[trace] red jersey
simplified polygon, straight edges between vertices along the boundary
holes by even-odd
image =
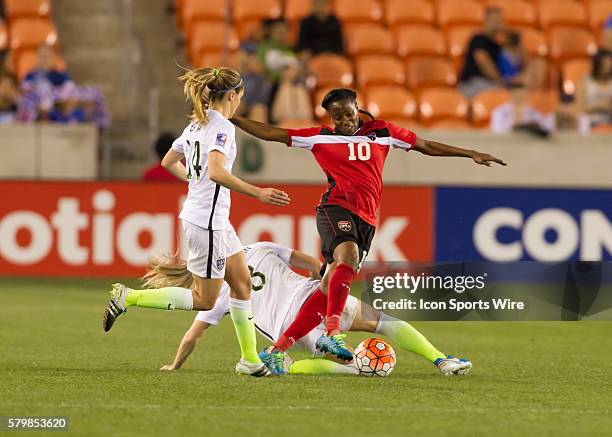
[[[322,195],[320,205],[338,205],[354,213],[370,224],[376,226],[383,184],[382,179],[383,167],[390,148],[399,148],[408,151],[413,147],[416,141],[415,133],[382,120],[365,121],[354,135],[348,136],[337,134],[327,126],[311,128],[288,130],[290,139],[289,146],[310,149],[328,180],[327,191]]]

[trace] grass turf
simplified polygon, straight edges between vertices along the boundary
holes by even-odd
[[[71,417],[69,434],[80,435],[282,435],[432,435],[604,435],[612,429],[612,386],[608,366],[612,359],[609,343],[612,322],[545,323],[463,322],[419,323],[415,324],[439,349],[471,358],[476,365],[472,374],[464,378],[442,378],[429,362],[398,349],[398,366],[389,378],[366,378],[350,376],[290,376],[283,378],[259,379],[237,376],[232,372],[239,353],[230,319],[208,332],[183,370],[170,374],[157,371],[161,365],[172,360],[177,344],[195,314],[139,309],[132,310],[107,334],[102,333],[101,318],[107,299],[107,282],[88,280],[48,280],[0,279],[0,415],[58,415]],[[369,335],[350,334],[349,341],[353,345]]]

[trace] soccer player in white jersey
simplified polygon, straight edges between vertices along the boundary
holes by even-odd
[[[190,122],[163,159],[162,165],[177,177],[189,183],[188,195],[180,214],[189,249],[186,267],[193,279],[188,287],[165,286],[154,289],[132,290],[121,284],[114,284],[110,301],[104,313],[104,331],[110,330],[117,318],[132,306],[170,310],[209,310],[213,308],[224,281],[229,285],[229,309],[239,342],[242,354],[236,368],[236,373],[267,377],[270,373],[257,354],[256,334],[251,311],[251,279],[241,244],[229,220],[231,190],[254,197],[267,204],[282,206],[289,204],[289,197],[285,192],[271,188],[260,188],[249,184],[230,174],[236,155],[235,128],[229,121],[240,104],[244,89],[242,78],[235,70],[227,68],[202,68],[187,71],[180,79],[184,82],[184,93],[194,106]]]
[[[275,243],[262,242],[245,247],[246,258],[252,278],[252,302],[255,325],[259,332],[273,342],[288,328],[307,299],[320,288],[320,260],[306,254]],[[349,296],[341,316],[342,330],[373,332],[387,336],[401,348],[415,353],[436,365],[443,375],[463,375],[468,373],[472,366],[470,361],[447,356],[439,351],[420,333],[408,323],[389,316],[362,302],[353,296]],[[161,370],[174,370],[181,367],[193,350],[198,341],[209,327],[218,324],[229,310],[229,287],[225,284],[212,310],[198,312],[191,327],[184,335],[173,362],[162,367]],[[357,373],[355,366],[314,358],[285,363],[274,363],[285,372],[314,374],[333,373]],[[166,260],[161,259],[151,265],[151,269],[144,278],[145,284],[156,286],[191,280],[182,264],[168,264]],[[295,347],[315,357],[324,356],[315,348],[316,341],[326,328],[322,324],[295,343]],[[304,277],[293,271],[291,267],[311,271],[311,278]],[[281,361],[285,357],[279,354]]]

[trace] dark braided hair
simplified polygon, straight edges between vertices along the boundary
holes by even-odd
[[[321,106],[327,111],[329,112],[329,107],[334,103],[344,101],[348,101],[358,107],[358,113],[364,114],[374,120],[375,118],[371,113],[365,110],[359,108],[357,102],[357,94],[354,90],[343,88],[336,88],[328,92],[323,99]]]

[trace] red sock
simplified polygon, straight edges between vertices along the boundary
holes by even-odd
[[[340,318],[350,291],[350,285],[356,274],[352,268],[345,264],[339,264],[331,276],[328,287],[327,306],[326,321],[328,333],[333,333],[339,330]]]
[[[293,344],[306,335],[313,329],[320,324],[326,311],[327,301],[327,296],[320,291],[322,290],[317,290],[314,294],[309,297],[303,305],[294,321],[274,344],[274,349],[285,351],[290,348]]]

